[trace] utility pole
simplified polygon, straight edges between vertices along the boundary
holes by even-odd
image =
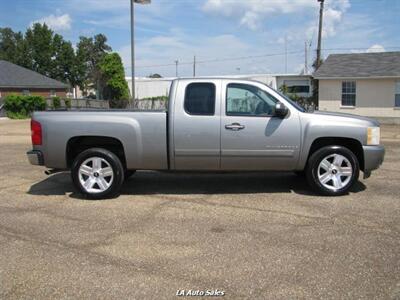
[[[176,77],[178,77],[178,65],[179,61],[177,60],[175,60],[176,72]]]
[[[320,2],[319,22],[318,39],[317,54],[316,69],[318,69],[320,65],[321,59],[321,51],[322,33],[323,14],[324,6],[324,0],[318,0],[316,1]]]
[[[151,0],[130,0],[130,7],[131,27],[131,72],[132,80],[131,84],[132,92],[132,99],[131,108],[133,108],[135,103],[135,55],[134,38],[135,36],[134,31],[135,33],[134,26],[135,22],[134,19],[135,15],[134,8],[135,3],[142,4],[147,4],[151,3]]]
[[[304,45],[305,45],[304,51],[305,49],[305,57],[304,70],[304,74],[307,75],[308,73],[308,54],[307,49],[308,51],[307,46],[307,42],[306,40]]]
[[[285,74],[287,74],[287,36],[285,33]]]
[[[196,77],[196,56],[194,56],[193,65],[193,77]]]

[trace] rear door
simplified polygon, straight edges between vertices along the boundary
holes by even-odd
[[[235,82],[224,80],[222,97],[221,138],[221,170],[294,170],[299,154],[301,134],[301,127],[298,112],[291,107],[288,114],[284,119],[274,116],[275,103],[279,102],[278,98],[270,93],[263,84],[249,82]]]
[[[220,117],[220,111],[221,81],[217,80],[191,81],[181,80],[178,84],[173,115],[173,130],[174,164],[173,168],[177,170],[218,170],[220,167]]]

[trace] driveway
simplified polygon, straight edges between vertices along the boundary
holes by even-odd
[[[290,298],[325,299],[400,299],[400,126],[383,126],[382,134],[387,153],[384,165],[367,180],[361,179],[348,196],[330,198],[312,194],[304,180],[290,173],[178,174],[139,172],[125,183],[120,197],[111,200],[93,201],[85,200],[74,190],[68,172],[45,176],[43,168],[30,166],[24,154],[30,148],[29,121],[15,121],[1,119],[0,127],[0,299],[38,298],[165,299],[176,298],[177,290],[224,291],[226,299],[286,299]]]

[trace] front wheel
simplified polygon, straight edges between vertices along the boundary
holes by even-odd
[[[352,151],[345,147],[341,146],[327,146],[318,150],[312,154],[308,162],[306,171],[307,179],[312,188],[321,194],[331,196],[342,195],[348,192],[352,185],[358,180],[359,174],[359,163],[357,158]]]
[[[85,195],[92,199],[99,199],[113,197],[118,193],[124,180],[124,169],[120,160],[115,154],[105,149],[99,148],[91,148],[79,154],[74,161],[71,170],[72,179],[76,187]]]

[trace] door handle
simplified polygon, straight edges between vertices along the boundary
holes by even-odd
[[[245,128],[245,126],[238,123],[231,123],[233,124],[225,125],[225,128],[228,130],[238,131],[241,130]]]

